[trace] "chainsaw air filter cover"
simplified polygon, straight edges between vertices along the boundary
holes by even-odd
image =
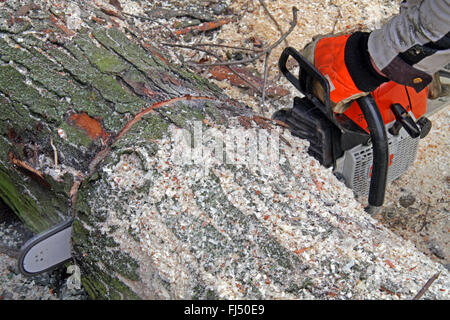
[[[367,196],[369,192],[371,173],[372,175],[373,158],[372,147],[370,143],[369,145],[359,145],[351,149],[345,151],[343,156],[337,160],[335,173],[343,176],[346,184],[350,188],[359,196]],[[389,183],[401,176],[413,163],[416,157],[420,137],[413,138],[402,128],[397,136],[388,133],[389,153],[389,163],[387,181]],[[394,122],[387,126],[388,127],[392,126]]]

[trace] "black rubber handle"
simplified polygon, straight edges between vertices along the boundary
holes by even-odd
[[[396,118],[396,120],[400,122],[403,127],[407,132],[409,134],[411,138],[416,138],[420,136],[421,132],[420,128],[418,126],[403,107],[401,104],[396,104],[391,105],[391,110],[392,110]]]
[[[367,123],[371,138],[373,151],[373,160],[372,175],[370,185],[368,201],[370,206],[377,207],[383,206],[387,182],[387,178],[389,163],[389,151],[387,134],[383,119],[376,103],[371,94],[358,98],[357,101],[363,113]]]
[[[295,49],[291,47],[286,47],[283,51],[280,57],[279,62],[279,68],[282,73],[300,92],[304,93],[302,88],[300,85],[300,75],[299,73],[299,78],[296,78],[287,68],[286,64],[289,57],[290,56],[294,57],[296,59],[300,66],[303,64],[301,56]]]

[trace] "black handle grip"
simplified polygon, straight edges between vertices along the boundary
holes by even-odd
[[[372,175],[370,183],[369,196],[368,201],[370,206],[379,207],[383,205],[387,183],[387,179],[389,163],[389,148],[387,135],[385,125],[379,109],[374,99],[370,93],[369,95],[358,98],[357,101],[362,111],[367,122],[372,142],[373,158],[373,162]]]
[[[420,128],[418,126],[403,107],[401,104],[395,104],[391,105],[391,110],[392,110],[396,118],[396,120],[400,122],[403,127],[411,137],[412,138],[416,138],[420,136],[421,132]]]
[[[286,64],[289,57],[290,56],[294,57],[300,65],[302,64],[302,60],[303,60],[300,55],[295,49],[291,47],[286,47],[283,51],[280,57],[279,62],[279,68],[283,75],[301,92],[303,91],[300,85],[300,79],[299,81],[300,76],[300,74],[298,79],[288,70]]]
[[[323,109],[322,111],[331,119],[334,119],[330,101],[330,86],[328,80],[304,57],[296,50],[292,47],[288,47],[283,50],[279,60],[279,69],[288,80],[303,94],[309,99],[313,101]],[[286,65],[287,61],[291,55],[298,63],[300,68],[298,78],[293,75],[288,69]],[[315,80],[323,89],[324,95],[321,100],[313,94],[313,84]]]

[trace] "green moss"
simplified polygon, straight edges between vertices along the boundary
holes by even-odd
[[[117,279],[118,278],[113,278],[109,277],[109,283],[118,291],[116,292],[120,292],[124,299],[131,300],[140,300],[139,296],[134,293],[129,287],[122,282]]]
[[[137,262],[128,255],[123,253],[118,257],[117,253],[110,258],[114,263],[113,265],[109,265],[111,269],[115,271],[119,274],[131,280],[136,281],[140,280],[138,273],[139,266]]]
[[[69,55],[58,49],[50,49],[46,52],[51,55],[54,59],[64,67],[66,71],[70,73],[75,79],[85,85],[90,83],[95,75],[99,72],[88,63],[87,63],[85,58],[81,50],[71,43],[69,43],[64,46],[73,56]]]
[[[95,87],[106,100],[116,103],[127,103],[139,101],[139,99],[131,95],[120,85],[118,81],[111,76],[101,75],[103,74],[97,74],[94,78],[91,84]]]
[[[143,128],[143,137],[148,140],[157,140],[162,139],[165,134],[167,133],[168,127],[168,123],[162,120],[161,117],[155,114],[150,114],[145,117],[145,121],[146,125]]]
[[[129,270],[135,270],[137,265],[132,259],[119,252],[109,251],[105,253],[105,248],[116,248],[117,245],[111,237],[96,236],[87,232],[79,221],[75,220],[73,226],[73,234],[74,248],[77,250],[83,250],[82,247],[88,248],[88,254],[84,256],[81,263],[95,269],[95,279],[88,274],[83,274],[82,279],[83,286],[92,299],[139,299],[139,297],[125,284],[118,279],[104,272],[97,267],[97,263],[101,262],[109,271],[118,273],[127,278],[136,281],[140,280],[138,275]],[[102,249],[95,249],[97,247]]]
[[[156,67],[161,65],[155,63],[150,54],[141,47],[126,37],[126,35],[122,32],[116,28],[111,28],[105,32],[104,29],[98,29],[93,32],[94,37],[101,43],[108,48],[116,52],[130,63],[134,65],[136,68],[145,73],[152,68]]]
[[[87,286],[91,289],[91,293],[90,294],[88,290],[88,294],[93,295],[92,299],[105,299],[107,296],[107,289],[103,283],[101,281],[90,276],[84,276],[86,277],[86,281],[90,284]],[[101,273],[98,269],[96,273],[96,274]]]
[[[175,104],[170,106],[157,109],[159,113],[170,120],[174,124],[178,127],[192,130],[191,125],[192,121],[202,121],[205,117],[201,110],[201,109],[193,107],[189,105],[184,104],[180,103]]]
[[[42,213],[34,200],[22,192],[19,192],[9,177],[7,173],[0,168],[0,197],[21,219],[33,232],[40,232],[47,229],[53,225],[51,220],[49,221],[42,218]],[[47,214],[52,217],[51,211]]]
[[[121,59],[120,59],[116,56],[110,55],[112,54],[104,54],[106,53],[100,54],[98,53],[94,55],[93,59],[93,63],[101,72],[108,73],[112,73],[116,74],[121,72],[127,69],[127,65],[124,64]]]
[[[118,279],[111,276],[102,271],[95,267],[96,278],[86,275],[82,276],[82,284],[86,291],[92,299],[98,300],[102,299],[115,300],[140,300],[139,296],[132,291],[128,286],[123,283]]]
[[[37,115],[41,116],[50,120],[58,120],[57,107],[54,101],[52,101],[41,96],[37,90],[25,84],[25,76],[21,74],[11,66],[0,66],[0,91],[9,96],[12,101],[16,101],[29,107],[30,111]]]
[[[89,232],[83,227],[81,222],[77,219],[73,221],[72,227],[73,239],[74,243],[79,244],[83,244],[88,243],[89,237]]]
[[[87,135],[85,131],[82,130],[75,127],[73,127],[64,122],[60,124],[61,129],[63,129],[66,135],[69,142],[74,144],[78,146],[83,146],[87,148],[91,146],[93,142],[91,138]]]
[[[112,237],[96,232],[90,232],[84,228],[82,224],[78,219],[90,220],[87,224],[95,224],[99,219],[98,215],[91,215],[87,216],[82,212],[78,206],[79,202],[77,201],[78,220],[76,219],[73,224],[73,242],[78,246],[89,248],[89,258],[93,261],[100,261],[110,270],[114,271],[128,279],[136,281],[139,280],[138,271],[139,267],[138,263],[127,254],[121,252],[119,247]],[[109,250],[105,250],[105,248],[109,248]]]
[[[90,191],[85,188],[86,184],[84,182],[80,187],[78,191],[77,199],[75,205],[75,207],[77,211],[82,217],[85,216],[90,216],[91,214],[91,209],[89,204],[88,201],[89,195],[88,197],[89,192]]]
[[[123,61],[123,60],[109,51],[101,47],[97,47],[87,36],[82,36],[75,38],[75,42],[78,46],[82,48],[87,57],[91,64],[95,65],[101,72],[108,73],[116,74],[121,72],[127,69],[129,67]]]
[[[81,283],[83,288],[87,293],[91,299],[95,300],[99,298],[99,296],[94,287],[91,283],[91,281],[89,278],[89,277],[82,275],[81,278]]]
[[[110,54],[103,63],[101,58],[92,52],[85,52],[81,50],[73,43],[69,43],[64,46],[75,58],[69,56],[58,50],[49,50],[49,53],[60,63],[77,79],[83,83],[91,86],[97,90],[102,97],[109,102],[116,104],[116,110],[121,113],[130,112],[134,112],[146,103],[139,98],[127,92],[113,76],[101,73],[97,68],[90,64],[89,59],[89,54],[94,62],[100,63],[101,67],[112,70],[113,66],[110,64],[112,57]],[[82,43],[87,43],[88,39],[76,38],[75,42]],[[119,68],[120,70],[126,67],[122,64]]]

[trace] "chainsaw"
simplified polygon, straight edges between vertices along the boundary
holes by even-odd
[[[333,173],[351,189],[357,197],[368,197],[368,205],[364,208],[370,215],[379,212],[383,204],[387,185],[402,175],[413,163],[417,153],[419,141],[429,134],[432,125],[427,112],[427,102],[428,88],[418,93],[412,88],[391,81],[383,84],[374,91],[349,103],[349,107],[342,113],[333,112],[330,97],[330,83],[308,60],[291,47],[287,47],[279,58],[279,68],[283,74],[304,97],[294,97],[292,109],[282,109],[275,112],[272,118],[283,122],[288,125],[292,135],[309,141],[308,153],[315,158],[325,167],[333,167]],[[286,64],[290,57],[295,59],[299,67],[298,79],[289,71]],[[320,99],[314,95],[313,85],[318,83],[322,88],[325,96]]]
[[[357,196],[368,196],[369,205],[365,208],[371,214],[375,213],[382,207],[387,184],[400,176],[413,164],[416,155],[419,140],[427,135],[432,127],[427,117],[427,89],[417,93],[411,88],[388,81],[369,95],[358,99],[342,114],[333,113],[329,96],[330,86],[326,78],[311,64],[293,48],[287,47],[279,58],[279,67],[284,76],[302,93],[303,97],[295,97],[292,109],[281,109],[273,114],[273,118],[282,121],[288,125],[292,135],[308,140],[310,144],[308,153],[314,157],[325,167],[333,166],[335,175],[344,180]],[[33,237],[22,246],[18,261],[19,269],[24,275],[31,276],[56,268],[71,259],[71,243],[72,219],[61,223],[48,230]],[[299,78],[295,77],[285,66],[289,57],[293,57],[299,64]],[[314,80],[324,88],[324,99],[320,99],[314,95],[312,90]]]

